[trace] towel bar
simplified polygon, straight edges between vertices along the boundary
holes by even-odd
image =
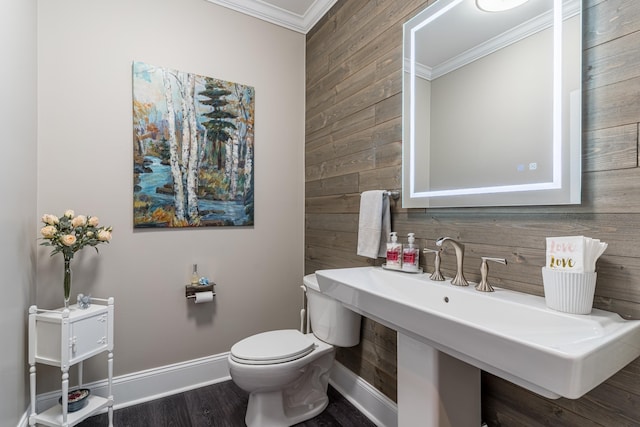
[[[386,192],[385,190],[385,195],[395,200],[399,199],[400,195],[400,191],[396,190],[387,190]]]

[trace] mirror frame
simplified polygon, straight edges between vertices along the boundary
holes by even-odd
[[[581,204],[581,167],[582,159],[581,100],[582,84],[569,95],[570,111],[569,123],[562,123],[562,75],[563,71],[562,56],[562,32],[564,20],[577,15],[581,16],[582,8],[582,0],[553,0],[553,47],[554,51],[553,70],[553,180],[548,182],[432,191],[417,191],[414,177],[416,168],[415,149],[415,100],[413,96],[416,76],[415,45],[416,31],[441,16],[454,7],[466,0],[438,0],[410,19],[403,25],[403,124],[403,208],[446,207],[503,206]],[[563,143],[563,130],[569,125],[569,139]],[[579,49],[582,53],[581,36]],[[580,20],[580,31],[582,34],[582,24]],[[581,58],[579,64],[581,74]]]

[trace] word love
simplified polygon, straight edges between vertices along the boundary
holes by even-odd
[[[553,255],[550,257],[549,266],[547,267],[554,268],[560,267],[565,268],[571,268],[575,267],[576,263],[573,259],[569,258],[557,258]]]
[[[556,242],[552,240],[548,242],[548,249],[549,253],[558,253],[556,252],[565,253],[572,253],[576,251],[576,244],[572,243],[560,242]]]

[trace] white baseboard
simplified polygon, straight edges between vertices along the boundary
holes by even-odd
[[[119,376],[113,379],[114,409],[118,409],[220,382],[230,380],[227,360],[228,352],[216,355]],[[396,404],[348,369],[336,362],[332,371],[330,384],[379,427],[397,427],[397,409]],[[60,394],[59,390],[38,395],[36,405],[38,412],[56,404]],[[92,394],[107,397],[107,380],[102,380],[84,385],[91,389]],[[28,408],[21,418],[17,427],[28,427],[28,416],[30,409]]]
[[[17,427],[28,427],[28,418],[29,410],[31,409],[28,409],[22,416],[17,425]]]
[[[397,414],[397,404],[368,383],[338,362],[335,361],[330,380],[330,384],[338,391],[361,412],[379,427],[398,427]]]

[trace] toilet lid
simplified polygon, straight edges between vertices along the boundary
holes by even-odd
[[[298,359],[312,352],[315,347],[314,342],[298,331],[296,330],[276,330],[257,334],[244,339],[232,346],[231,351],[231,355],[238,363],[253,364],[267,364],[282,363]]]

